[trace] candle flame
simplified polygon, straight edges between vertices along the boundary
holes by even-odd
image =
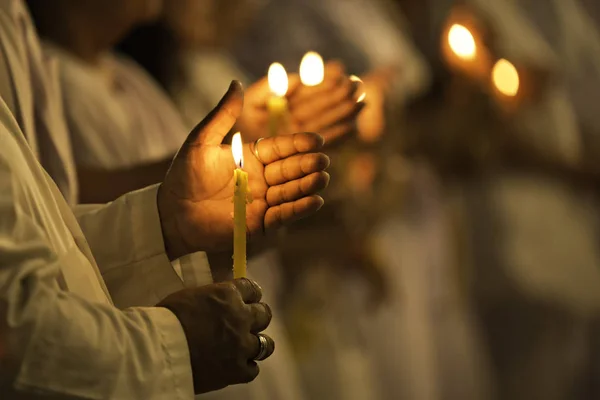
[[[288,88],[288,79],[286,71],[282,64],[278,63],[274,63],[270,65],[268,72],[268,81],[271,92],[277,96],[282,97],[286,95]]]
[[[448,42],[453,52],[459,57],[466,60],[472,60],[476,54],[476,47],[475,40],[471,32],[465,26],[458,24],[454,24],[450,29],[448,33]]]
[[[363,81],[359,77],[355,75],[351,75],[349,78],[350,80],[354,82],[358,82],[362,85],[359,86],[363,86],[363,90],[359,97],[358,96],[357,103],[358,103],[362,102],[365,98],[366,96],[366,92],[364,89],[364,85]]]
[[[236,164],[237,168],[243,168],[243,147],[242,140],[240,132],[238,132],[233,136],[232,141],[232,152],[235,164]]]
[[[500,59],[493,68],[492,75],[493,82],[497,89],[503,94],[507,96],[514,97],[518,92],[520,84],[519,74],[515,66],[506,59]]]
[[[299,71],[301,82],[306,86],[316,86],[323,82],[324,76],[324,65],[322,57],[318,53],[310,51],[306,53],[303,58],[301,62]]]

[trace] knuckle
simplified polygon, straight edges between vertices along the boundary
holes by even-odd
[[[264,308],[264,311],[266,316],[267,324],[270,324],[273,315],[271,307],[266,303],[261,303]]]

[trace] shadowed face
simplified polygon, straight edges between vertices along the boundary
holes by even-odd
[[[97,24],[119,27],[132,25],[151,21],[159,17],[163,9],[163,0],[65,0],[65,5],[77,11],[80,15],[84,15]]]
[[[226,45],[239,34],[249,22],[260,5],[261,0],[172,0],[165,2],[165,19],[168,26],[177,36],[180,41],[187,46],[194,47],[217,47]]]

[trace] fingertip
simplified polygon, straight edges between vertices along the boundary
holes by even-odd
[[[322,208],[325,203],[324,199],[321,196],[317,195],[313,195],[309,197],[312,212],[316,212]]]
[[[260,367],[259,367],[257,362],[250,359],[247,363],[247,368],[241,383],[249,383],[255,380],[258,376],[260,372]]]
[[[230,93],[237,93],[243,95],[244,90],[243,85],[239,80],[232,80],[229,87],[227,92]]]
[[[324,185],[323,189],[327,188],[330,182],[330,180],[331,178],[329,173],[325,171],[321,172],[321,173],[323,176]]]
[[[295,146],[296,150],[301,153],[313,152],[320,149],[324,146],[325,142],[324,138],[320,134],[313,132],[303,132],[301,133],[297,133],[294,138]]]
[[[324,159],[323,164],[324,165],[323,169],[328,169],[331,164],[331,160],[329,156],[323,153],[320,153]]]
[[[317,133],[313,132],[307,132],[307,134],[311,135],[314,139],[317,147],[320,148],[321,148],[324,146],[325,142],[325,138],[321,135]]]

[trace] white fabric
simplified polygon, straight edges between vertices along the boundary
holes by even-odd
[[[40,105],[36,96],[41,87],[50,91],[52,86],[43,75],[32,76],[42,72],[39,47],[23,4],[20,0],[0,0],[0,37],[4,76],[0,76],[0,88],[11,88],[11,105],[0,102],[0,389],[3,399],[34,398],[45,396],[94,399],[190,399],[194,395],[186,337],[176,317],[166,309],[146,308],[168,293],[183,287],[165,255],[156,205],[156,186],[129,194],[105,206],[87,207],[77,210],[81,226],[57,187],[40,165],[26,139],[34,137],[38,113],[33,110]],[[52,108],[40,109],[52,117],[47,120],[60,123],[58,116],[51,114]],[[48,133],[54,133],[53,126],[48,126]],[[135,306],[121,311],[118,307]]]
[[[104,55],[99,66],[87,64],[59,47],[46,43],[44,47],[46,55],[55,61],[59,75],[61,89],[64,95],[65,113],[71,139],[72,158],[77,166],[91,167],[106,170],[111,170],[147,164],[166,159],[175,154],[185,140],[188,131],[200,121],[207,113],[196,115],[196,119],[189,129],[185,127],[180,115],[166,94],[143,69],[127,58],[108,53]],[[195,287],[212,279],[205,253],[195,253],[173,262],[173,267],[187,287]],[[44,167],[51,165],[51,160],[41,160]],[[68,192],[76,192],[76,182],[72,182],[72,186]],[[62,154],[61,159],[69,158],[68,154]],[[56,179],[53,171],[49,171],[52,178]]]
[[[228,88],[233,79],[239,80],[245,85],[250,83],[245,74],[236,64],[234,60],[226,53],[221,51],[187,51],[181,58],[181,67],[183,78],[179,80],[179,84],[172,84],[169,89],[187,125],[188,129],[192,129],[198,122],[214,108]]]
[[[57,59],[60,72],[60,80],[66,106],[65,112],[72,141],[74,156],[77,165],[106,169],[124,168],[165,159],[175,154],[186,138],[188,131],[184,126],[180,116],[168,97],[146,72],[132,61],[124,57],[106,53],[98,66],[87,64],[57,47],[46,44],[45,49],[47,54]]]

